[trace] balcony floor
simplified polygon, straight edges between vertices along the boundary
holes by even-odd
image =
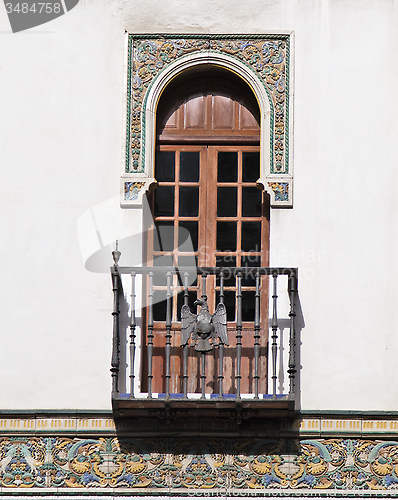
[[[134,398],[119,396],[112,399],[113,410],[118,430],[129,435],[139,435],[156,433],[171,434],[191,434],[195,432],[201,435],[237,435],[250,434],[261,435],[261,430],[269,427],[269,421],[277,419],[289,419],[294,417],[294,401],[283,394],[275,398],[268,395],[261,395],[261,399],[233,398],[217,398],[219,397],[204,399],[184,399],[180,397]]]

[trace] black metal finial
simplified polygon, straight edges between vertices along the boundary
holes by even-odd
[[[118,249],[118,240],[116,240],[116,247],[114,251],[112,252],[112,256],[114,261],[114,265],[117,266],[118,264],[119,258],[120,260],[121,253]]]

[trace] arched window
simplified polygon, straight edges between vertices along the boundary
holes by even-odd
[[[167,85],[159,99],[156,115],[156,133],[155,176],[158,186],[149,196],[155,226],[149,232],[146,250],[149,264],[160,265],[184,266],[194,259],[200,267],[264,267],[268,266],[269,240],[269,196],[255,185],[260,176],[260,111],[254,95],[249,86],[231,71],[213,66],[184,71]],[[247,278],[243,280],[242,302],[243,344],[241,392],[253,393],[252,349],[245,351],[245,332],[249,333],[247,347],[252,344],[254,312],[254,280]],[[164,392],[164,333],[165,326],[164,283],[155,282],[153,392]],[[183,299],[181,291],[173,299],[173,349],[171,359],[175,376],[172,381],[171,393],[181,393],[180,365],[181,357],[179,328],[180,312]],[[234,336],[230,334],[231,344],[225,351],[226,367],[224,382],[225,393],[235,393],[234,366]],[[230,328],[233,332],[236,318],[236,293],[235,278],[231,277],[225,284],[225,301]],[[200,387],[198,353],[191,348],[189,357],[190,371],[199,375],[190,379],[188,392],[198,392]],[[207,290],[209,309],[213,311],[218,301],[219,283],[212,275],[208,279]],[[267,325],[263,321],[261,335],[260,370],[265,374],[267,363]],[[262,279],[261,317],[266,318],[268,300],[266,278]],[[216,359],[208,364],[207,385],[216,388]],[[189,299],[192,312],[197,311],[192,302],[202,294],[196,281],[189,287]],[[192,241],[193,249],[182,245],[180,227],[188,230]],[[176,275],[173,284],[176,290],[180,284]],[[260,391],[266,392],[265,385]]]

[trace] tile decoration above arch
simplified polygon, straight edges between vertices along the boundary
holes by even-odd
[[[270,156],[267,168],[259,181],[271,196],[271,207],[292,207],[292,199],[291,124],[291,115],[289,111],[292,105],[291,81],[292,49],[292,33],[287,34],[245,35],[141,34],[127,34],[127,94],[126,143],[124,173],[121,180],[122,206],[127,207],[141,204],[142,196],[145,191],[154,180],[146,165],[145,141],[147,132],[146,101],[152,86],[158,77],[177,61],[188,56],[203,53],[217,54],[231,58],[248,68],[260,82],[267,96],[270,108],[270,117],[269,148]]]

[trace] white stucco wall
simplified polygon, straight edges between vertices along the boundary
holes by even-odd
[[[299,266],[300,299],[305,326],[301,332],[301,408],[306,409],[329,409],[396,410],[398,398],[393,382],[398,349],[396,300],[397,264],[397,190],[395,138],[397,134],[397,2],[384,0],[347,1],[233,0],[194,0],[130,2],[81,0],[72,11],[50,23],[13,35],[4,8],[0,6],[0,76],[1,226],[2,232],[0,298],[1,302],[0,397],[2,408],[110,408],[111,300],[110,275],[86,271],[79,248],[77,223],[84,212],[119,194],[123,146],[124,32],[264,33],[291,30],[295,32],[294,169],[295,178],[294,209],[271,211],[271,265]],[[119,210],[119,227],[137,227],[134,210]]]

